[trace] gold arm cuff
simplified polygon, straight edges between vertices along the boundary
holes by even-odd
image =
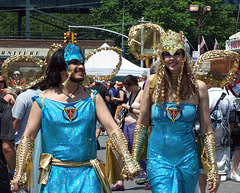
[[[146,151],[147,141],[147,136],[148,126],[138,123],[135,128],[134,135],[132,151],[132,158],[136,160],[137,161],[139,161],[140,157],[144,152],[145,149]],[[143,147],[145,148],[142,148]]]
[[[129,152],[127,142],[125,137],[121,129],[118,129],[112,133],[112,137],[110,138],[111,144],[112,142],[113,147],[116,151],[121,157],[123,161],[125,166],[124,167],[122,170],[121,174],[124,178],[128,178],[133,179],[133,176],[139,172],[140,172],[141,169],[137,161],[133,160]]]
[[[214,132],[207,132],[204,136],[204,147],[205,145],[207,155],[210,161],[210,163],[209,163],[211,167],[210,171],[207,174],[208,181],[212,181],[214,183],[220,183],[220,178],[218,172],[217,162],[216,155],[216,150],[215,139]]]
[[[34,139],[32,139],[26,136],[22,136],[19,145],[17,149],[16,160],[16,164],[15,173],[13,179],[14,180],[16,180],[18,185],[21,187],[23,187],[27,185],[30,187],[30,181],[26,181],[29,180],[28,177],[31,171],[31,168],[30,168],[32,165],[30,159],[31,161],[31,155],[34,150]]]

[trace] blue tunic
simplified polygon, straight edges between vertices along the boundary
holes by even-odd
[[[42,152],[52,154],[54,158],[64,161],[80,161],[78,162],[88,161],[91,159],[95,159],[96,155],[96,146],[95,123],[96,115],[94,102],[89,96],[79,101],[68,103],[64,103],[45,98],[45,100],[42,109],[42,125],[41,129],[42,133]],[[97,193],[101,192],[101,184],[92,166],[87,167],[69,168],[68,167],[52,166],[47,185],[42,186],[41,192],[48,193],[90,193]],[[42,98],[36,98],[37,104],[41,105]]]
[[[180,106],[181,111],[179,115],[175,103],[168,102],[163,104],[163,106],[158,105],[158,107],[152,106],[152,121],[153,125],[148,144],[147,161],[147,172],[151,189],[153,193],[194,193],[198,180],[200,172],[200,162],[196,145],[193,129],[194,120],[196,112],[196,105],[181,103]],[[170,120],[172,116],[173,120]]]

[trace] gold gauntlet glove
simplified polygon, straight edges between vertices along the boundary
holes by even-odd
[[[25,187],[23,186],[27,185],[27,173],[26,175],[27,162],[31,155],[34,149],[34,140],[26,136],[22,136],[19,145],[17,149],[16,160],[16,164],[15,173],[13,179],[14,180],[18,182],[16,183],[20,186],[18,187]]]
[[[140,124],[136,124],[135,130],[134,133],[133,143],[132,152],[132,158],[137,161],[139,161],[140,157],[144,150],[143,145],[144,141],[146,140],[148,127],[146,125]]]
[[[204,145],[206,149],[207,156],[209,157],[211,167],[209,172],[207,174],[208,181],[211,181],[216,184],[220,182],[220,178],[219,177],[217,163],[216,156],[215,139],[214,132],[208,132],[205,134],[204,141]]]
[[[141,169],[137,161],[133,160],[128,149],[128,147],[126,139],[121,129],[118,129],[112,133],[112,137],[110,139],[111,143],[112,143],[114,148],[121,157],[121,158],[123,161],[125,166],[124,167],[122,170],[121,175],[125,178],[133,179],[134,175],[141,171]]]

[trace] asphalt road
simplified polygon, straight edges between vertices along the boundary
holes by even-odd
[[[226,182],[221,182],[220,185],[218,192],[219,193],[240,193],[240,183],[235,182],[231,180],[228,178]],[[136,185],[135,180],[133,181],[125,181],[125,186],[126,190],[124,191],[119,191],[117,192],[132,193],[149,193],[152,191],[148,190],[143,190],[141,189],[147,185]],[[106,141],[108,140],[108,136],[101,135],[99,138],[99,141],[101,146],[101,150],[98,150],[98,157],[105,162],[106,158]],[[240,167],[238,171],[239,175],[240,173]]]

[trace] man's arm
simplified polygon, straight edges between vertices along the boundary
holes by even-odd
[[[13,141],[7,140],[2,139],[2,148],[4,156],[10,170],[10,171],[14,171],[15,170],[15,166],[16,154]]]
[[[20,119],[15,118],[13,122],[13,123],[14,132],[15,134],[18,129],[20,125],[21,121]]]

